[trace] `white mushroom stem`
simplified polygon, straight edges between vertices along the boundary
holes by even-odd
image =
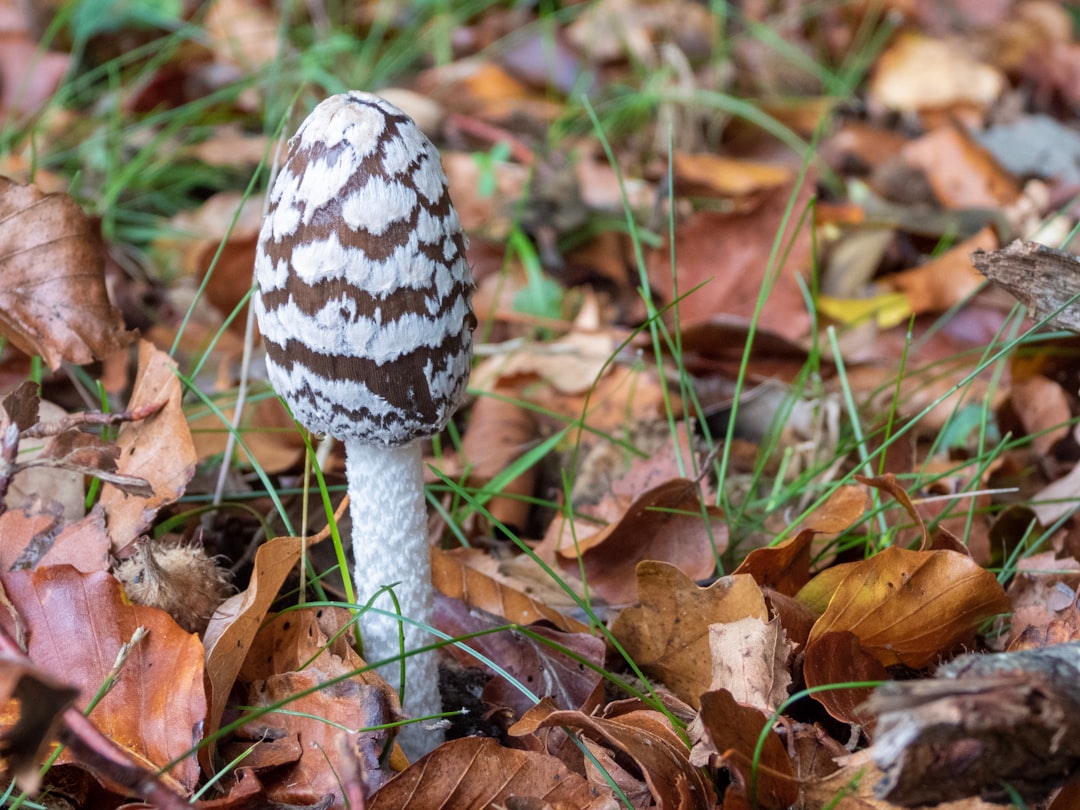
[[[358,604],[365,605],[382,587],[392,586],[400,606],[401,615],[425,626],[431,626],[433,598],[423,482],[422,446],[418,440],[393,448],[350,439],[346,444],[346,465],[355,564],[353,580]],[[400,685],[402,647],[398,630],[404,634],[404,653],[432,643],[436,638],[421,626],[370,611],[361,618],[361,633],[365,660],[371,663],[388,659],[396,659],[377,670],[395,689]],[[405,658],[404,712],[413,718],[436,714],[442,710],[438,681],[437,653],[433,651]],[[399,739],[410,760],[429,752],[443,741],[442,731],[429,730],[416,722],[403,728]],[[394,615],[396,609],[388,592],[373,600],[372,606]]]

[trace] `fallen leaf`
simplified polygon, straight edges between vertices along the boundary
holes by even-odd
[[[612,624],[612,632],[632,659],[650,676],[660,681],[685,702],[696,708],[701,694],[707,690],[712,678],[709,625],[751,617],[767,622],[768,613],[761,590],[751,577],[744,575],[722,577],[707,588],[701,588],[675,567],[667,563],[644,561],[637,566],[638,589],[641,606],[624,609]]]
[[[49,368],[58,369],[63,361],[84,365],[119,350],[129,343],[134,335],[125,331],[122,316],[110,303],[104,280],[104,262],[99,236],[78,204],[66,194],[44,194],[33,185],[20,185],[0,176],[0,333],[26,354],[42,356]]]
[[[806,647],[803,665],[803,672],[807,688],[849,682],[885,681],[890,679],[888,672],[878,659],[863,649],[857,637],[851,631],[825,633]],[[874,716],[861,708],[872,692],[874,687],[853,687],[849,688],[816,691],[810,696],[826,708],[831,716],[843,722],[869,728],[872,732]]]
[[[886,280],[889,286],[906,294],[910,305],[910,311],[919,314],[944,312],[960,304],[976,292],[984,284],[984,278],[972,265],[969,257],[972,251],[979,249],[993,249],[997,247],[998,240],[992,229],[987,227],[940,255],[915,268],[891,275]]]
[[[139,342],[139,368],[128,406],[130,410],[164,401],[165,406],[149,419],[122,424],[115,443],[120,451],[118,471],[123,474],[137,476],[148,482],[154,491],[150,498],[132,497],[113,485],[107,484],[102,487],[100,502],[105,511],[114,553],[125,548],[147,529],[159,509],[180,497],[195,471],[196,457],[187,422],[181,404],[181,387],[173,360],[146,340]]]
[[[771,588],[787,596],[795,596],[810,579],[811,544],[818,533],[833,534],[847,530],[864,514],[870,499],[862,487],[847,485],[841,487],[817,510],[803,521],[801,530],[794,536],[776,545],[751,551],[733,573],[751,575],[762,588]]]
[[[549,701],[544,700],[509,730],[512,735],[521,736],[545,728],[565,727],[576,731],[632,759],[643,775],[657,806],[674,810],[691,810],[713,808],[714,794],[700,770],[691,765],[687,745],[674,731],[668,719],[656,710],[640,709],[608,717],[588,715],[582,712],[559,710]]]
[[[755,707],[767,712],[775,711],[788,697],[788,688],[792,680],[787,664],[794,650],[778,617],[766,622],[756,617],[747,617],[731,622],[709,625],[709,637],[713,675],[708,691],[725,689],[741,704]]]
[[[56,741],[64,710],[75,701],[80,691],[29,661],[10,657],[6,654],[0,655],[0,706],[5,707],[0,713],[0,746],[6,761],[6,768],[14,778],[18,788],[32,794],[36,793],[41,781],[41,769],[50,745]],[[11,704],[17,700],[17,709]]]
[[[167,768],[166,781],[186,794],[195,789],[199,769],[193,751],[207,709],[203,681],[202,645],[197,637],[182,630],[165,612],[128,603],[117,580],[103,572],[84,574],[69,566],[54,566],[31,572],[11,572],[0,576],[8,596],[26,626],[29,643],[27,654],[37,665],[81,690],[75,705],[84,710],[111,671],[122,646],[129,643],[138,627],[149,631],[133,646],[111,689],[88,714],[91,721],[137,763],[155,770]],[[0,610],[0,621],[11,634],[10,619]],[[79,764],[62,752],[59,762]]]
[[[700,696],[701,711],[687,731],[694,743],[691,758],[696,765],[712,764],[737,771],[741,786],[757,785],[753,792],[756,805],[764,810],[785,810],[797,801],[799,791],[794,769],[780,736],[767,732],[759,759],[755,754],[758,742],[770,716],[759,709],[739,704],[727,690],[707,691]]]
[[[561,708],[580,709],[593,698],[601,682],[605,656],[604,640],[584,632],[573,633],[552,628],[543,623],[508,629],[503,618],[468,608],[457,600],[436,595],[434,623],[439,630],[453,637],[476,636],[446,649],[463,667],[478,667],[491,675],[480,695],[481,701],[494,709],[508,709],[519,718],[534,706],[537,696],[546,696]],[[479,656],[473,656],[471,649],[498,665],[498,670],[490,670]],[[530,694],[522,693],[519,683],[529,690]],[[485,632],[502,627],[502,632]]]
[[[1014,203],[1021,195],[1016,180],[995,161],[991,154],[977,143],[972,136],[958,126],[945,126],[937,129],[907,144],[901,153],[905,161],[924,173],[941,205],[947,208],[1000,208]]]
[[[277,597],[280,588],[307,548],[321,541],[331,534],[328,526],[312,537],[276,537],[261,545],[256,552],[252,574],[247,588],[224,602],[212,616],[203,637],[209,705],[203,735],[209,742],[199,750],[200,763],[209,774],[214,772],[212,765],[217,732],[230,694],[260,627]],[[348,501],[343,499],[335,515],[335,521],[340,518]]]
[[[619,806],[609,792],[589,784],[584,777],[567,769],[558,759],[550,755],[515,750],[499,746],[494,740],[483,738],[465,738],[447,742],[390,781],[369,800],[369,810],[417,810],[445,806],[449,799],[456,807],[486,807],[509,806],[508,800],[540,799],[553,808],[571,807],[577,810],[614,810]]]
[[[976,60],[957,43],[927,37],[914,32],[903,32],[878,59],[869,83],[869,93],[873,102],[891,110],[911,112],[969,104],[985,108],[995,101],[1005,87],[1005,77],[995,67]]]
[[[634,572],[638,563],[647,560],[669,563],[693,579],[704,579],[714,572],[717,558],[727,547],[727,526],[720,508],[702,505],[695,482],[684,479],[673,479],[644,493],[631,504],[621,518],[595,534],[578,539],[577,544],[559,548],[557,557],[563,570],[573,572],[582,567],[588,587],[611,604],[624,604],[637,599],[638,587]],[[709,519],[702,517],[703,510]]]
[[[432,547],[432,581],[435,588],[446,596],[459,600],[468,607],[477,608],[493,615],[503,617],[506,621],[526,625],[542,620],[549,621],[556,627],[567,632],[586,632],[588,627],[575,619],[565,616],[521,591],[473,566],[484,564],[489,556],[462,548],[446,551]]]
[[[837,588],[825,611],[812,630],[809,641],[811,645],[827,633],[849,631],[855,635],[864,649],[886,666],[901,665],[916,669],[930,665],[944,653],[971,636],[983,621],[1009,610],[1009,602],[996,578],[965,555],[952,551],[914,551],[889,547],[868,559],[853,565]]]
[[[789,168],[761,162],[733,159],[709,153],[690,153],[676,152],[673,156],[673,168],[677,194],[710,194],[718,196],[742,196],[790,183],[793,174]]]
[[[771,287],[767,306],[761,311],[757,325],[789,339],[799,339],[806,334],[810,321],[799,280],[799,274],[809,268],[811,257],[809,228],[795,225],[809,202],[813,182],[807,181],[796,190],[789,184],[769,191],[759,206],[749,211],[732,214],[701,211],[676,228],[674,258],[669,244],[646,255],[651,283],[667,303],[675,298],[675,280],[678,284],[680,322],[683,327],[713,318],[719,314],[749,319],[755,311],[768,273],[775,273],[775,285]],[[769,259],[776,240],[789,247],[780,253],[780,268],[771,267]],[[789,200],[795,194],[794,212],[785,231],[781,231]]]

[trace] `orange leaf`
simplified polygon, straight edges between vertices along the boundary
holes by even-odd
[[[247,589],[225,601],[213,615],[204,634],[207,682],[210,702],[204,730],[204,737],[211,738],[219,728],[227,700],[258,631],[285,580],[302,555],[305,548],[321,541],[330,534],[328,526],[322,532],[306,539],[297,537],[276,537],[261,545],[256,553],[252,575]],[[213,742],[200,749],[200,760],[207,771],[212,773]],[[346,498],[339,506],[334,519],[339,518],[348,502]]]
[[[713,808],[712,793],[700,770],[691,765],[686,745],[673,729],[665,716],[652,709],[637,709],[609,717],[600,717],[577,711],[559,710],[546,698],[510,729],[510,733],[519,736],[544,728],[564,727],[577,730],[590,739],[595,740],[631,758],[641,771],[658,807],[685,810]]]
[[[868,502],[867,494],[861,487],[843,486],[833,493],[824,504],[804,521],[804,528],[793,537],[775,546],[752,550],[733,573],[751,575],[761,587],[773,589],[787,596],[794,596],[810,579],[809,572],[811,553],[811,544],[815,536],[820,533],[834,534],[845,530],[855,523],[864,513]]]
[[[755,762],[754,754],[759,737],[770,717],[758,709],[739,704],[725,688],[701,694],[701,712],[687,731],[695,741],[692,755],[694,763],[702,765],[714,759],[738,773],[742,784],[748,787],[751,781]],[[756,784],[756,804],[764,810],[781,810],[792,805],[797,801],[799,793],[794,767],[781,739],[776,733],[768,733],[757,765]]]
[[[26,354],[41,355],[49,367],[57,370],[63,361],[84,365],[112,353],[129,343],[133,335],[124,330],[122,315],[110,304],[104,280],[104,263],[98,236],[79,205],[67,194],[43,194],[35,185],[20,185],[0,176],[0,332]]]
[[[580,622],[566,616],[518,590],[471,566],[468,562],[474,558],[490,559],[488,555],[473,554],[469,548],[446,551],[433,547],[431,551],[433,586],[448,597],[460,599],[464,604],[504,618],[510,622],[526,625],[545,619],[556,627],[567,632],[588,632],[588,627]]]
[[[112,689],[94,708],[88,719],[141,766],[156,770],[177,761],[166,773],[165,783],[189,794],[198,779],[198,765],[190,749],[198,740],[191,735],[200,727],[206,715],[202,647],[198,637],[181,629],[163,610],[129,604],[117,580],[104,572],[84,574],[71,567],[63,565],[3,574],[3,586],[25,624],[29,640],[28,655],[39,666],[82,690],[75,705],[84,709],[111,671],[121,647],[131,641],[136,628],[143,627],[150,632],[134,646]],[[61,754],[60,762],[72,762],[71,757]],[[0,620],[7,624],[7,612],[0,612]]]
[[[836,590],[827,608],[812,630],[809,641],[811,645],[827,633],[849,631],[858,638],[863,648],[886,666],[901,664],[915,669],[927,666],[972,634],[984,620],[1009,610],[1010,604],[996,578],[965,555],[952,551],[918,551],[890,548],[869,559],[855,564]]]

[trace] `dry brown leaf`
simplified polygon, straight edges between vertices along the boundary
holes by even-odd
[[[784,185],[792,179],[791,169],[767,163],[729,158],[709,153],[698,153],[692,154],[677,152],[673,155],[673,167],[677,194],[708,194],[723,196],[742,196]]]
[[[862,487],[844,485],[832,494],[827,501],[801,524],[803,528],[793,537],[775,546],[752,550],[733,573],[751,575],[762,588],[771,588],[786,596],[795,596],[810,580],[811,543],[819,533],[834,534],[845,530],[854,524],[864,513],[869,503],[868,495]]]
[[[649,490],[634,501],[619,520],[593,535],[578,539],[576,546],[564,546],[557,551],[557,560],[564,571],[575,572],[583,566],[586,581],[590,589],[611,604],[624,604],[635,600],[639,594],[634,570],[639,562],[650,560],[670,563],[692,579],[704,579],[714,572],[717,558],[727,547],[727,526],[720,508],[702,505],[695,482],[684,479],[674,479]],[[703,509],[709,518],[707,524],[702,515]]]
[[[33,571],[11,572],[0,577],[7,593],[26,626],[29,640],[28,655],[38,665],[82,690],[75,705],[85,708],[114,665],[121,647],[131,641],[137,627],[150,631],[133,648],[111,691],[95,707],[88,717],[135,762],[154,771],[176,761],[166,773],[166,783],[187,794],[197,785],[198,767],[192,748],[198,741],[192,736],[207,714],[203,680],[202,645],[197,637],[184,631],[163,611],[129,604],[117,580],[105,573],[82,574],[69,566],[54,566]],[[11,634],[10,618],[0,610],[0,621]],[[69,755],[61,754],[60,762],[78,764]]]
[[[1041,375],[1035,375],[1019,379],[1014,376],[1010,394],[1012,408],[1027,434],[1031,436],[1032,448],[1038,458],[1049,456],[1052,447],[1059,441],[1067,437],[1071,431],[1071,403],[1074,397],[1057,382]]]
[[[571,772],[555,757],[544,754],[514,750],[499,746],[494,740],[483,738],[466,738],[447,742],[390,781],[369,800],[369,810],[422,810],[448,806],[448,800],[456,807],[488,807],[509,806],[507,800],[541,799],[553,808],[574,808],[578,810],[616,810],[619,806],[609,791],[592,785],[581,775]]]
[[[250,456],[268,474],[278,474],[294,468],[303,459],[306,449],[302,435],[280,399],[276,396],[248,402],[238,427],[246,450],[237,454],[237,461],[245,466],[252,464]],[[220,409],[221,416],[212,412],[189,420],[189,429],[198,460],[205,461],[224,452],[236,407],[224,405]]]
[[[812,250],[808,227],[793,231],[809,201],[813,183],[809,179],[797,190],[794,211],[786,231],[779,235],[789,199],[794,191],[790,184],[772,190],[765,195],[761,205],[749,211],[731,214],[702,211],[696,213],[675,231],[675,268],[671,267],[672,253],[669,244],[646,255],[651,283],[666,303],[675,299],[674,279],[678,285],[680,322],[683,327],[711,319],[720,314],[749,319],[754,312],[770,266],[769,259],[775,240],[791,247],[783,252],[783,264],[765,307],[760,314],[758,325],[789,339],[799,339],[805,335],[810,323],[798,275],[810,267]]]
[[[738,783],[748,794],[751,781],[756,783],[756,805],[764,810],[784,810],[795,803],[798,797],[798,786],[793,765],[779,736],[768,733],[759,759],[755,760],[755,753],[759,738],[770,717],[759,709],[739,704],[726,689],[703,693],[700,698],[701,710],[689,728],[688,733],[693,741],[692,762],[698,765],[710,763],[728,768],[738,774]],[[754,762],[758,763],[754,777]]]
[[[478,397],[471,410],[470,429],[465,432],[460,454],[468,469],[470,484],[479,487],[489,483],[525,452],[539,437],[536,421],[531,412],[514,401],[493,397]],[[486,508],[491,517],[506,526],[519,529],[525,525],[531,506],[527,498],[534,493],[537,467],[533,466],[499,488],[500,495],[487,500]]]
[[[994,102],[1005,86],[1005,77],[995,68],[976,60],[958,43],[929,38],[914,32],[905,32],[896,39],[877,61],[868,87],[872,101],[890,110],[914,112],[935,108],[944,108],[968,104],[985,108]]]
[[[65,361],[84,365],[121,349],[131,341],[132,334],[124,330],[122,315],[110,303],[104,280],[104,262],[98,234],[78,204],[66,194],[44,194],[33,185],[20,185],[0,176],[0,332],[26,354],[41,355],[49,367],[55,370]]]
[[[308,546],[316,544],[331,534],[328,527],[321,532],[306,539],[298,537],[276,537],[261,545],[257,551],[248,588],[225,601],[212,616],[204,636],[209,706],[203,735],[211,741],[199,751],[200,762],[208,773],[212,773],[214,737],[220,725],[227,701],[259,628],[277,597],[279,589]],[[335,520],[339,519],[348,501],[344,500],[335,515]]]
[[[433,586],[446,596],[461,600],[466,606],[478,608],[513,623],[528,625],[544,619],[565,632],[587,632],[588,628],[580,622],[564,615],[504,582],[499,581],[473,565],[483,565],[490,557],[473,549],[456,549],[446,552],[434,546],[431,551]]]
[[[434,624],[441,631],[452,637],[476,636],[462,643],[466,649],[453,644],[445,650],[465,668],[478,668],[492,676],[484,685],[480,701],[498,711],[508,711],[514,717],[524,715],[534,704],[537,696],[546,696],[561,708],[578,709],[595,702],[598,687],[602,693],[602,678],[605,656],[604,640],[584,632],[571,633],[549,627],[543,622],[527,626],[528,633],[506,628],[507,622],[500,617],[467,607],[460,601],[436,594]],[[498,665],[499,670],[492,670],[468,650],[475,651]],[[524,694],[516,684],[523,684],[531,693]],[[502,632],[489,632],[500,627]]]
[[[970,637],[984,620],[1009,611],[1009,602],[996,578],[965,555],[952,551],[917,551],[889,548],[866,560],[851,565],[810,635],[810,645],[827,633],[849,631],[858,638],[863,648],[886,666],[901,664],[915,669],[927,666]]]
[[[890,276],[885,280],[890,287],[907,295],[911,309],[915,314],[942,313],[960,304],[982,286],[986,279],[973,267],[969,255],[976,249],[993,250],[999,245],[994,230],[987,226],[971,237],[962,241],[951,249],[919,266]]]
[[[146,498],[132,497],[111,484],[103,485],[100,502],[105,510],[114,553],[125,548],[147,529],[159,509],[180,497],[195,471],[196,457],[187,422],[181,406],[181,386],[175,372],[175,364],[169,356],[144,340],[140,340],[137,376],[128,407],[132,410],[150,404],[165,402],[164,407],[153,416],[142,421],[125,423],[120,429],[116,443],[120,451],[118,472],[143,478],[153,488],[153,496]]]
[[[35,794],[41,781],[41,768],[51,744],[55,742],[65,709],[78,697],[79,690],[55,678],[44,669],[27,660],[20,660],[5,654],[0,659],[0,707],[0,744],[5,752],[6,766],[20,789]],[[10,701],[18,701],[17,709]]]
[[[611,716],[601,717],[574,711],[559,710],[546,698],[509,730],[512,735],[523,736],[547,728],[566,727],[631,758],[641,771],[657,806],[674,810],[705,810],[713,807],[713,792],[700,770],[691,765],[687,745],[675,732],[669,720],[660,712],[650,709],[637,709]]]
[[[673,565],[646,560],[637,566],[638,591],[641,605],[623,610],[613,624],[612,631],[628,653],[646,674],[660,681],[685,702],[697,708],[700,695],[707,690],[712,679],[711,653],[709,645],[709,625],[751,617],[768,621],[768,611],[760,589],[751,577],[744,575],[722,577],[707,588],[701,588]]]
[[[803,672],[807,688],[849,682],[882,681],[889,680],[889,674],[883,665],[872,655],[864,650],[853,633],[846,631],[825,633],[806,648],[803,666]],[[811,696],[826,708],[830,715],[843,722],[872,728],[874,716],[860,708],[873,692],[873,687],[857,687],[816,692]]]
[[[367,730],[399,719],[397,694],[374,671],[357,672],[366,665],[349,644],[352,614],[347,610],[321,607],[289,611],[278,614],[261,626],[238,679],[249,684],[248,706],[267,707],[283,702],[282,711],[263,715],[239,728],[236,735],[243,740],[297,739],[301,743],[296,759],[278,762],[285,770],[264,779],[269,800],[291,805],[312,804],[333,796],[330,807],[341,809],[347,806],[340,779],[350,768],[362,775],[368,796],[389,778],[379,766],[379,757],[390,736],[386,730]]]
[[[958,126],[945,126],[937,129],[907,144],[902,151],[903,158],[912,166],[921,170],[926,176],[939,202],[946,208],[986,208],[997,209],[1015,203],[1020,196],[1020,190],[1015,179],[999,165],[990,153]]]

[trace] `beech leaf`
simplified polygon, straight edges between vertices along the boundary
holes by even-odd
[[[83,711],[111,671],[122,646],[128,643],[139,626],[148,630],[143,640],[134,645],[111,690],[96,705],[88,717],[98,729],[123,749],[133,762],[155,770],[170,766],[162,779],[171,787],[187,793],[194,787],[199,773],[191,748],[196,741],[191,734],[200,727],[206,714],[202,646],[198,638],[181,629],[163,610],[128,603],[117,580],[103,571],[85,574],[66,564],[3,574],[3,586],[27,629],[29,659],[46,671],[80,689],[76,706]],[[73,757],[62,752],[59,763],[74,762]],[[0,611],[0,619],[9,628],[10,617]]]
[[[103,258],[96,230],[78,204],[68,194],[45,194],[34,185],[22,185],[0,176],[0,333],[26,354],[42,356],[49,367],[55,370],[65,361],[82,365],[107,356],[129,343],[134,335],[125,330],[121,313],[110,304],[105,284]]]
[[[846,576],[836,589],[825,611],[812,630],[809,641],[811,645],[827,633],[849,631],[857,637],[864,650],[873,655],[885,666],[900,664],[913,668],[925,667],[975,631],[985,619],[1009,611],[1010,603],[994,575],[981,567],[968,556],[952,551],[917,551],[889,548],[869,559],[851,565]]]

